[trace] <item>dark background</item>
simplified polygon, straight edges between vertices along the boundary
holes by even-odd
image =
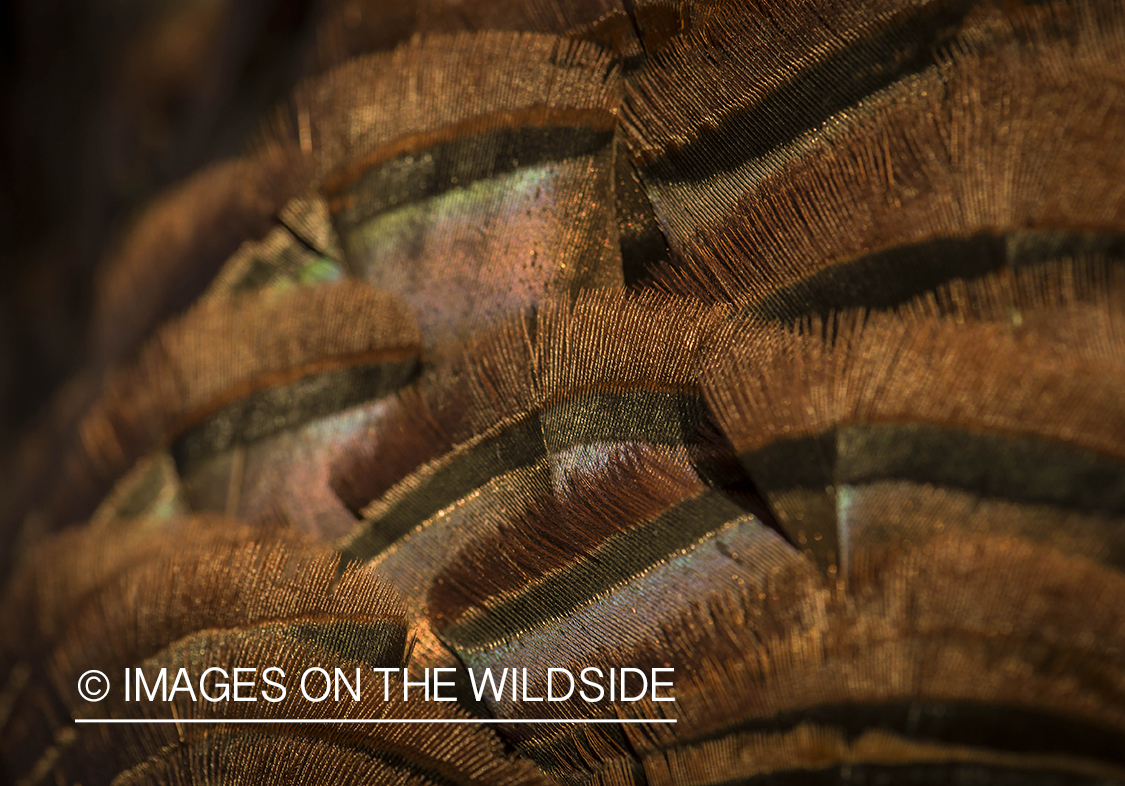
[[[85,355],[92,276],[144,201],[207,162],[242,152],[267,111],[282,99],[315,59],[317,21],[328,3],[315,0],[0,0],[0,113],[0,457],[33,424],[62,380],[74,371]]]

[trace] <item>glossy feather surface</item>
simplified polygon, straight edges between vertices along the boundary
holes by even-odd
[[[6,581],[0,613],[0,770],[11,783],[695,784],[1125,784],[1125,5],[1114,0],[782,2],[651,0],[378,3],[326,2],[303,75],[244,156],[192,177],[136,218],[103,261],[88,360],[16,452],[2,519]],[[87,669],[223,668],[237,663],[286,668],[452,670],[458,700],[215,703],[179,696],[162,705],[76,702],[72,683]],[[622,669],[670,669],[674,699],[525,700],[549,694],[548,670]],[[74,725],[74,717],[313,720],[320,724]],[[483,670],[523,678],[522,693],[467,689]],[[348,725],[357,719],[414,719],[428,723]]]

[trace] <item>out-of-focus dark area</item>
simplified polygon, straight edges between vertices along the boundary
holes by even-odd
[[[145,200],[208,162],[243,152],[267,113],[288,91],[313,60],[318,0],[5,0],[0,3],[0,65],[3,87],[0,123],[0,456],[5,453],[85,355],[93,273]]]

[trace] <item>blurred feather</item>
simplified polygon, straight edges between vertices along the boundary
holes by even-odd
[[[5,604],[5,641],[20,644],[3,655],[26,675],[8,702],[18,721],[4,716],[4,759],[14,777],[35,781],[44,767],[70,777],[132,783],[192,782],[220,776],[229,783],[314,783],[327,770],[355,784],[373,776],[386,783],[530,783],[538,780],[528,766],[508,761],[488,731],[464,726],[450,734],[421,726],[399,726],[388,732],[354,725],[333,740],[311,727],[290,726],[281,734],[263,734],[252,727],[134,726],[114,743],[100,734],[74,735],[70,716],[133,717],[139,707],[114,696],[107,705],[74,704],[69,687],[91,663],[115,675],[125,664],[144,669],[185,668],[193,675],[232,663],[274,666],[298,674],[313,661],[328,668],[397,667],[405,650],[406,628],[400,605],[369,569],[352,567],[336,578],[337,555],[291,534],[254,532],[219,521],[189,519],[156,528],[140,526],[110,534],[104,526],[66,534],[51,544],[14,581]],[[150,718],[308,717],[309,702],[292,696],[278,703],[207,702],[175,698],[168,707],[147,703],[142,711]],[[404,705],[384,704],[377,690],[363,704],[321,704],[321,717],[458,717],[458,710],[419,700]]]
[[[252,294],[231,303],[204,304],[164,326],[131,363],[119,369],[106,383],[105,393],[83,416],[61,472],[52,482],[64,492],[44,500],[39,515],[59,526],[89,514],[94,504],[125,471],[148,452],[175,444],[182,473],[184,466],[352,404],[389,393],[407,381],[416,369],[420,340],[412,313],[393,298],[354,281],[329,286],[277,293]],[[312,401],[317,388],[322,389],[319,403]]]
[[[1125,218],[1122,183],[1125,10],[1117,0],[787,2],[632,0],[383,3],[325,0],[302,80],[245,154],[189,180],[145,212],[105,258],[88,360],[15,459],[5,543],[18,543],[0,610],[0,753],[5,777],[26,783],[405,783],[732,784],[736,783],[1079,784],[1125,782],[1125,408]],[[458,703],[344,703],[101,705],[112,717],[246,718],[668,720],[676,724],[588,724],[73,727],[93,706],[74,701],[73,682],[87,668],[302,665],[458,669]],[[528,669],[527,693],[543,696],[547,668],[673,668],[674,700],[528,702],[470,692],[466,669]]]

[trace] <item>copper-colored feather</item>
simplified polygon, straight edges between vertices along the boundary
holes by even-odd
[[[296,84],[246,153],[164,196],[103,256],[89,356],[12,461],[1,557],[13,566],[0,601],[0,773],[18,783],[533,783],[726,786],[733,783],[1078,784],[1125,782],[1125,296],[1123,184],[1125,10],[1117,0],[863,0],[525,0],[401,3],[328,0],[309,12],[320,24],[290,72]],[[80,701],[73,685],[85,670],[234,667],[453,669],[457,702],[385,701],[377,689],[352,702],[212,703],[178,694],[168,702]],[[484,669],[520,676],[526,694],[543,696],[551,669],[670,669],[667,695],[531,702],[512,692],[474,691]],[[172,714],[180,725],[75,725],[74,718],[157,719]]]

